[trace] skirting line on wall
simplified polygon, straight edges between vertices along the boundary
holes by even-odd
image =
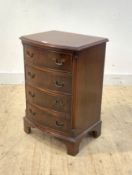
[[[0,73],[0,84],[23,84],[24,82],[24,74],[22,73]]]
[[[104,77],[104,85],[132,85],[132,74],[105,74]],[[0,84],[23,84],[24,82],[24,74],[22,73],[0,73]]]
[[[104,77],[104,85],[132,85],[132,74],[105,74]]]

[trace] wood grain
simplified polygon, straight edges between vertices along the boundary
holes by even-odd
[[[24,48],[24,56],[25,62],[30,64],[33,65],[43,68],[47,67],[50,68],[57,70],[62,70],[67,72],[71,72],[72,68],[72,53],[58,52],[53,50],[53,51],[48,50],[44,49],[40,49],[37,47],[33,47],[29,45],[25,45]]]
[[[25,104],[24,93],[24,86],[8,85],[2,85],[0,88],[0,109],[1,113],[0,118],[0,174],[5,175],[9,175],[13,172],[14,175],[81,175],[125,175],[132,175],[132,168],[131,164],[132,160],[132,93],[132,87],[104,87],[103,95],[102,114],[102,119],[103,123],[102,130],[102,135],[97,139],[89,138],[84,138],[80,145],[84,149],[80,149],[79,154],[75,157],[70,156],[66,154],[65,144],[58,140],[43,134],[43,133],[36,129],[32,129],[32,134],[28,135],[24,133],[23,128],[23,124],[22,119],[24,115]]]
[[[44,89],[48,89],[53,91],[62,92],[69,94],[71,94],[71,80],[72,82],[71,78],[71,75],[70,75],[63,73],[53,72],[49,72],[46,70],[40,70],[35,67],[27,65],[26,68],[26,83],[31,84],[33,86]],[[45,81],[42,81],[43,80]]]
[[[76,91],[75,118],[74,127],[78,129],[76,130],[81,130],[87,128],[98,121],[102,119],[100,119],[101,101],[102,95],[103,75],[104,69],[105,49],[105,43],[86,49],[83,51],[79,53],[79,57],[77,60],[77,81],[74,85],[76,89]]]
[[[100,116],[101,106],[102,89],[103,79],[104,62],[105,56],[105,45],[108,40],[105,38],[101,38],[93,36],[88,36],[80,34],[71,33],[56,31],[50,31],[46,32],[24,36],[20,38],[22,42],[24,49],[24,55],[26,95],[26,100],[29,104],[26,104],[26,111],[24,119],[24,131],[29,134],[32,126],[37,128],[44,132],[55,136],[53,130],[56,129],[55,133],[57,133],[57,127],[59,132],[56,137],[63,140],[67,147],[68,154],[72,155],[76,155],[79,150],[80,143],[83,137],[87,136],[89,134],[97,139],[101,134],[101,120]],[[70,106],[66,104],[68,110],[59,111],[62,115],[59,122],[56,118],[55,120],[56,115],[53,114],[57,109],[52,108],[52,100],[45,96],[41,96],[38,91],[36,94],[40,96],[35,101],[35,93],[28,90],[27,85],[29,85],[38,89],[43,89],[43,91],[50,91],[53,93],[59,93],[65,95],[66,99],[70,94],[71,98]],[[58,100],[57,99],[56,104],[62,104],[62,101]],[[66,119],[66,121],[61,121],[62,117]],[[37,105],[33,108],[32,104]],[[31,98],[29,99],[28,92]],[[60,130],[63,131],[60,135]],[[41,49],[40,45],[44,47]],[[51,113],[50,109],[52,110],[52,114]],[[30,102],[32,105],[30,106]]]
[[[40,47],[42,46],[52,48],[56,48],[69,50],[73,50],[78,51],[92,46],[107,42],[109,40],[106,38],[98,37],[94,36],[90,36],[81,34],[77,34],[69,32],[57,31],[49,31],[45,32],[39,33],[23,36],[19,39],[21,39],[23,43],[29,43],[35,46],[36,45]]]
[[[27,85],[27,92],[26,90],[27,95],[27,99],[28,99],[30,103],[34,103],[39,105],[40,106],[49,108],[56,111],[63,112],[69,112],[70,114],[71,98],[72,97],[68,96],[61,95],[55,94],[53,95],[49,93],[49,94],[39,90],[37,88],[30,86]],[[42,99],[47,99],[45,100]]]

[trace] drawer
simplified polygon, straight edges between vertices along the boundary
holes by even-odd
[[[71,76],[66,74],[67,73],[60,73],[49,71],[42,70],[36,69],[32,67],[28,66],[26,66],[26,83],[28,83],[39,88],[52,90],[55,91],[67,93],[71,94],[71,84],[72,84],[71,80]]]
[[[41,125],[51,128],[59,130],[66,130],[68,129],[68,125],[66,120],[62,118],[62,116],[57,115],[47,111],[45,111],[36,107],[35,106],[30,104],[29,102],[27,105],[27,111],[26,109],[27,114],[27,118],[31,119],[31,120],[40,124]]]
[[[32,87],[28,86],[27,85],[26,90],[27,98],[29,102],[36,104],[40,106],[52,109],[56,111],[62,112],[66,112],[70,113],[71,109],[71,96],[61,95],[52,94],[52,95],[48,93],[44,92]]]
[[[59,52],[46,50],[42,49],[38,49],[34,47],[30,46],[25,46],[24,49],[24,55],[25,61],[36,66],[42,67],[46,67],[54,69],[62,70],[71,72],[72,68],[72,56],[71,54]]]

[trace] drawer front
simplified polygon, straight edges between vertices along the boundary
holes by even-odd
[[[52,95],[36,89],[37,88],[35,88],[28,86],[27,85],[26,90],[27,98],[29,102],[36,104],[40,106],[52,109],[56,111],[62,112],[66,112],[70,113],[71,109],[71,98],[70,96],[56,95]]]
[[[67,74],[63,73],[59,73],[53,72],[43,71],[36,69],[33,68],[29,66],[26,66],[26,82],[32,85],[37,87],[51,90],[61,92],[67,93],[71,94],[71,76],[67,76]]]
[[[44,111],[28,103],[27,106],[27,118],[31,119],[31,120],[40,124],[41,125],[51,128],[59,130],[67,130],[68,126],[66,120],[64,119],[60,116],[56,116],[56,113],[55,115],[50,113],[51,112]]]
[[[54,51],[44,50],[38,49],[34,47],[30,46],[25,46],[24,49],[24,55],[25,61],[36,66],[42,67],[46,67],[54,69],[62,70],[71,72],[72,68],[72,55],[70,54],[63,53]]]

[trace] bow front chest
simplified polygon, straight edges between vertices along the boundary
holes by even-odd
[[[26,107],[26,113],[24,119],[24,129],[26,133],[30,133],[33,126],[45,132],[60,139],[66,144],[68,154],[75,155],[79,152],[79,145],[83,137],[89,134],[96,138],[101,134],[101,120],[100,116],[103,79],[104,62],[105,56],[105,50],[107,39],[103,38],[58,31],[50,31],[46,32],[23,36],[21,38],[24,50],[25,79]]]

